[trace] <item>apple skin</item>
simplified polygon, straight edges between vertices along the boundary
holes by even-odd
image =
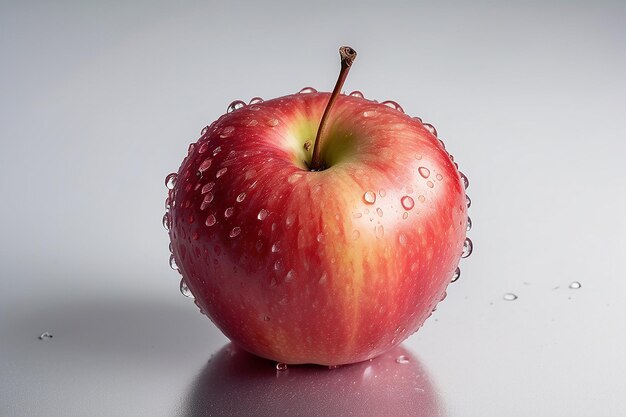
[[[467,211],[464,188],[459,172],[440,141],[420,121],[386,105],[357,96],[340,95],[330,116],[328,134],[322,143],[321,156],[327,168],[319,171],[308,170],[318,125],[330,94],[313,92],[296,94],[249,105],[225,114],[205,130],[182,163],[168,199],[171,248],[176,264],[199,307],[231,341],[253,354],[287,364],[340,365],[368,360],[394,347],[420,328],[442,298],[461,257],[466,231]]]

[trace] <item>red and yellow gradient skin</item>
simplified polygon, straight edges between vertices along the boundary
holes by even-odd
[[[421,326],[441,298],[459,262],[465,237],[467,216],[464,190],[458,171],[440,142],[418,121],[391,107],[358,97],[339,95],[330,117],[328,135],[321,144],[321,155],[327,169],[316,172],[308,170],[317,128],[330,94],[324,93],[297,94],[247,106],[221,117],[208,128],[182,163],[173,192],[170,234],[174,258],[197,303],[227,337],[243,348],[259,356],[289,364],[308,363],[335,365],[359,362],[381,354],[404,340]]]

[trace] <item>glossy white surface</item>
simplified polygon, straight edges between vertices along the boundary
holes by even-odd
[[[365,405],[397,415],[478,416],[622,416],[624,412],[626,281],[623,264],[626,253],[626,128],[623,122],[626,105],[626,4],[622,2],[571,2],[520,4],[516,2],[401,2],[315,3],[310,2],[173,5],[152,2],[115,5],[31,3],[0,6],[0,49],[3,55],[0,82],[0,227],[0,416],[150,416],[362,414]],[[189,142],[196,140],[201,128],[222,114],[231,100],[286,95],[308,85],[328,91],[336,79],[338,45],[351,44],[359,53],[345,90],[360,90],[369,98],[396,100],[408,112],[434,124],[471,182],[474,254],[461,264],[462,276],[422,330],[404,343],[409,364],[397,364],[390,355],[372,365],[333,370],[336,378],[314,369],[290,369],[284,374],[226,346],[227,340],[178,291],[178,275],[167,267],[167,234],[160,225],[165,195],[163,177],[178,167]],[[517,300],[504,300],[506,293],[516,294]],[[37,339],[46,330],[53,338]]]

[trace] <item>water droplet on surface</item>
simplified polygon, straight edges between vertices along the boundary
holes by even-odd
[[[212,154],[214,156],[215,156],[220,153],[222,149],[221,146],[216,147],[213,151]]]
[[[473,250],[473,244],[470,238],[466,238],[463,245],[463,248],[461,256],[462,258],[466,258],[470,256]]]
[[[162,223],[164,228],[169,231],[170,227],[170,217],[169,213],[165,213],[162,219]]]
[[[582,285],[581,284],[581,283],[577,281],[573,281],[569,286],[570,289],[580,289]]]
[[[174,189],[176,183],[177,173],[171,173],[165,177],[165,184],[166,188],[170,190]]]
[[[401,199],[401,203],[402,207],[406,210],[410,210],[414,207],[415,203],[412,197],[408,196],[403,196]]]
[[[239,203],[241,203],[246,198],[246,194],[247,193],[243,192],[236,197],[236,201]]]
[[[353,230],[352,233],[352,239],[354,240],[358,240],[360,236],[360,234],[359,230]]]
[[[267,218],[267,217],[269,213],[266,209],[261,209],[258,214],[257,217],[257,219],[262,221]]]
[[[181,279],[179,288],[182,295],[186,297],[187,298],[194,299],[194,297],[191,291],[184,280],[185,279]]]
[[[231,113],[246,106],[246,104],[244,101],[240,100],[236,100],[232,102],[231,102],[229,106],[227,108],[227,113]]]
[[[205,196],[201,204],[200,208],[201,210],[205,210],[213,200],[214,199],[214,195],[212,192],[208,192]]]
[[[179,269],[176,262],[174,255],[172,254],[169,259],[169,264],[171,269],[175,271],[179,271]]]
[[[422,203],[426,202],[425,201],[425,196],[423,195],[419,195],[418,197],[418,201],[420,201]]]
[[[451,282],[455,282],[459,279],[461,272],[460,268],[458,266],[455,270],[451,279]]]
[[[277,119],[273,118],[266,120],[265,124],[270,127],[274,127],[278,125],[279,123],[279,121]]]
[[[215,225],[217,221],[216,218],[213,214],[211,214],[206,218],[205,225],[210,227],[211,226]]]
[[[200,131],[201,136],[203,136],[208,132],[209,128],[209,126],[204,126],[206,127],[202,128],[201,133]]]
[[[221,133],[220,136],[222,138],[226,138],[231,136],[235,130],[236,129],[232,126],[228,126],[223,128]],[[216,155],[215,151],[214,154],[215,155]]]
[[[296,216],[293,214],[289,214],[291,215],[288,215],[285,221],[285,223],[287,227],[291,227],[293,225]]]
[[[470,208],[471,207],[471,203],[472,203],[470,198],[466,193],[466,204],[467,208]]]
[[[352,91],[349,95],[353,97],[363,98],[365,96],[362,93],[362,92],[355,90],[356,91]]]
[[[362,213],[358,212],[352,214],[353,218],[360,218],[364,215]]]
[[[434,126],[428,123],[424,123],[423,125],[433,136],[437,137],[437,131]]]
[[[383,225],[378,225],[375,229],[375,235],[377,239],[382,239],[384,236],[384,229]]]
[[[444,144],[443,140],[439,139],[439,143],[442,148],[443,149],[445,150],[446,149],[445,142]]]
[[[266,316],[263,317],[263,320],[266,321],[270,321],[270,317],[266,315]]]
[[[224,167],[217,171],[216,176],[216,178],[220,178],[222,176],[227,172],[228,168],[226,167]]]
[[[47,340],[53,338],[53,335],[49,332],[42,332],[38,337],[39,340]]]
[[[311,87],[304,87],[297,93],[301,94],[316,93],[317,93],[317,90]]]
[[[414,154],[415,159],[420,160],[422,159],[422,155],[416,153],[415,156]]]
[[[237,236],[241,233],[241,228],[239,227],[235,227],[230,231],[229,235],[232,239],[233,238]]]
[[[201,174],[202,173],[208,169],[211,165],[212,163],[212,159],[208,158],[202,162],[198,168],[198,170]]]
[[[469,181],[467,177],[461,172],[459,172],[459,174],[460,176],[465,189],[467,189],[469,186]]]
[[[472,221],[470,217],[468,217],[466,223],[466,231],[470,231],[472,227]]]
[[[188,156],[191,156],[193,153],[195,149],[195,144],[193,143],[191,143],[188,148]]]
[[[295,272],[292,268],[287,274],[285,278],[285,282],[289,282],[293,280],[295,277]]]
[[[255,119],[252,119],[248,121],[246,125],[249,127],[252,127],[257,125],[258,123],[259,122]]]
[[[283,363],[277,363],[276,366],[276,370],[279,371],[284,371],[288,369],[288,368],[287,364]]]
[[[367,118],[373,118],[377,116],[378,114],[378,112],[374,110],[371,110],[363,112],[363,116]]]
[[[281,260],[277,260],[274,264],[274,270],[277,271],[281,271],[283,267],[282,262]]]
[[[264,101],[261,97],[253,97],[249,102],[250,105],[261,103]]]
[[[511,293],[507,293],[503,295],[503,299],[507,301],[513,301],[517,299],[519,297],[515,294]]]
[[[319,243],[323,243],[324,241],[324,235],[323,233],[319,233],[316,238],[316,239]]]
[[[427,180],[427,185],[429,188],[433,188],[434,187],[434,183],[433,182],[429,180],[428,182]]]
[[[363,198],[364,202],[368,204],[374,204],[376,200],[376,195],[375,193],[371,191],[368,191],[364,193]]]
[[[379,217],[383,217],[383,212],[381,208],[377,208],[376,211],[376,212]]]
[[[209,143],[210,142],[206,141],[199,147],[198,153],[201,154],[205,153],[208,149]]]
[[[274,243],[271,248],[271,251],[274,253],[280,252],[281,248],[281,243],[282,242],[278,241]]]
[[[407,239],[405,234],[404,233],[400,233],[399,238],[399,243],[403,246],[405,246],[407,242]]]
[[[209,182],[203,186],[201,190],[201,194],[205,194],[212,190],[215,184],[214,182]]]
[[[409,359],[404,355],[401,355],[397,357],[395,361],[399,364],[404,364],[409,363]]]
[[[227,218],[231,217],[234,211],[234,209],[233,207],[229,207],[225,209],[224,214],[225,218]]]
[[[408,212],[404,212],[402,216],[402,218],[406,220],[408,217]]]
[[[430,170],[428,168],[424,167],[419,167],[418,170],[419,174],[424,178],[428,178],[430,174]]]
[[[402,107],[397,103],[396,102],[391,100],[388,100],[381,103],[381,104],[396,110],[402,113],[404,113],[404,111]]]

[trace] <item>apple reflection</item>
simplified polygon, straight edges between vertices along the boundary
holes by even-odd
[[[397,347],[373,360],[331,369],[318,366],[290,366],[284,371],[277,370],[275,363],[254,356],[229,343],[215,354],[194,382],[186,406],[186,415],[191,417],[206,416],[390,416],[398,417],[445,416],[444,412],[434,386],[424,367],[415,356],[403,347]]]

